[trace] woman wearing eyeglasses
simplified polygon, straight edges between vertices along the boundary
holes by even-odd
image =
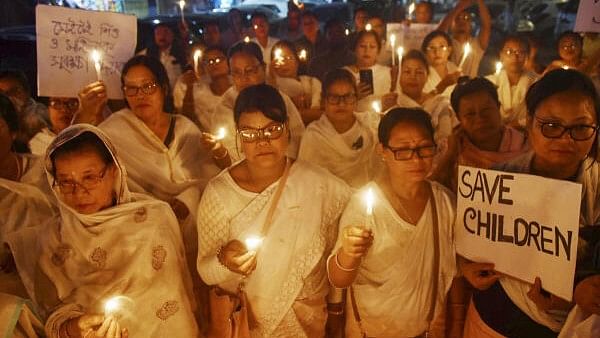
[[[432,95],[443,95],[450,98],[453,87],[461,73],[458,69],[456,64],[449,60],[453,51],[451,38],[444,32],[436,30],[428,34],[423,40],[421,48],[426,57],[429,67],[427,81],[425,85],[424,91]]]
[[[79,108],[79,102],[77,98],[70,98],[50,97],[49,101],[48,110],[51,125],[37,133],[29,142],[29,147],[33,155],[44,156],[48,146],[60,131],[71,125],[72,120]]]
[[[350,196],[350,190],[343,182],[319,167],[300,160],[295,161],[286,155],[290,137],[289,122],[285,103],[278,91],[269,85],[260,84],[243,89],[237,98],[234,109],[237,138],[246,158],[222,172],[207,185],[198,209],[199,253],[197,263],[198,273],[207,284],[235,294],[241,282],[258,325],[251,330],[252,337],[323,337],[327,318],[326,299],[329,290],[326,274],[325,258],[333,246],[339,217]]]
[[[330,282],[337,288],[349,288],[346,300],[346,337],[424,337],[427,332],[432,330],[432,321],[444,311],[445,300],[456,272],[455,255],[453,240],[453,226],[455,214],[455,201],[451,193],[441,185],[427,180],[436,150],[433,127],[428,114],[420,109],[394,108],[383,117],[379,126],[377,152],[384,160],[384,174],[356,192],[342,215],[336,246],[328,260],[328,273]],[[370,192],[373,198],[372,216],[367,216],[365,200]]]
[[[530,49],[528,41],[524,38],[516,35],[510,35],[505,38],[499,55],[502,68],[500,71],[485,77],[498,87],[498,95],[501,105],[500,111],[502,116],[503,123],[519,129],[524,129],[526,121],[526,115],[525,95],[529,87],[537,80],[538,76],[534,73],[526,70],[525,65]]]
[[[45,323],[45,332],[48,337],[99,337],[114,338],[127,337],[129,332],[134,336],[165,336],[175,332],[184,337],[196,337],[198,330],[192,310],[190,277],[186,267],[185,258],[177,221],[168,204],[143,194],[132,193],[128,190],[126,171],[107,135],[92,125],[79,124],[63,130],[51,144],[46,157],[46,172],[59,204],[60,214],[37,226],[10,234],[8,242],[14,254],[16,263],[28,292]],[[106,304],[112,297],[118,297],[117,307],[110,309]]]
[[[216,133],[217,130],[208,130],[209,121],[209,117],[223,95],[232,85],[229,75],[229,67],[226,55],[224,51],[217,47],[210,47],[203,50],[199,65],[199,69],[203,69],[209,78],[208,80],[200,77],[199,70],[189,70],[180,77],[175,85],[173,92],[174,102],[175,108],[181,113],[187,116],[198,125],[198,127],[211,133]]]
[[[283,40],[274,44],[271,50],[271,55],[269,69],[270,83],[291,98],[301,114],[304,124],[307,125],[311,122],[317,120],[321,116],[320,101],[322,87],[320,82],[317,78],[305,75],[299,75],[299,68],[303,59],[306,63],[308,55],[300,56],[291,42]]]
[[[577,306],[574,311],[580,321],[592,314],[600,315],[600,267],[593,259],[593,251],[598,249],[598,241],[581,236],[585,229],[598,233],[597,225],[600,221],[600,192],[598,183],[600,172],[597,160],[598,134],[598,123],[600,115],[600,99],[588,77],[576,71],[559,69],[548,73],[530,88],[526,97],[528,115],[527,128],[532,151],[496,167],[500,170],[532,174],[555,179],[577,182],[582,185],[582,195],[580,215],[580,232],[577,267],[575,275],[574,300]],[[544,291],[544,281],[538,279],[533,285],[495,272],[493,264],[462,262],[461,267],[464,277],[479,291],[474,293],[467,317],[465,328],[465,337],[556,337],[564,323],[567,312],[573,305]]]
[[[400,85],[397,105],[401,107],[405,107],[409,108],[420,107],[429,113],[435,130],[434,139],[438,142],[448,136],[449,136],[456,121],[453,117],[448,99],[442,95],[429,94],[424,90],[428,76],[429,71],[427,60],[423,53],[417,50],[411,50],[403,56],[400,69]]]
[[[583,58],[583,37],[578,33],[567,31],[562,33],[558,39],[557,47],[558,51],[559,59],[552,62],[546,69],[544,73],[558,68],[569,69],[575,69],[587,74],[592,74],[600,62],[600,50],[589,58]]]
[[[346,69],[337,69],[330,72],[326,75],[321,101],[325,112],[320,119],[312,123],[308,126],[301,143],[298,158],[325,168],[354,188],[358,188],[364,185],[375,176],[379,162],[375,155],[376,136],[368,120],[364,119],[364,114],[355,113],[357,104],[357,89],[353,75]]]

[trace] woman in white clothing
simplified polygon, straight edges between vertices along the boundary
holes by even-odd
[[[449,101],[445,96],[427,93],[424,89],[427,80],[429,69],[424,54],[417,50],[412,50],[403,56],[400,72],[400,89],[398,97],[398,106],[409,108],[420,107],[429,113],[435,130],[434,139],[438,143],[443,139],[451,134],[455,119],[451,110]]]
[[[424,89],[427,93],[431,93],[435,95],[441,94],[449,98],[452,92],[453,87],[457,82],[458,78],[461,74],[456,65],[450,59],[452,52],[452,40],[445,32],[437,30],[428,34],[423,40],[421,48],[427,59],[429,67],[429,72],[427,82]]]
[[[321,116],[321,111],[320,107],[321,101],[321,83],[317,78],[305,75],[299,75],[300,57],[296,52],[294,46],[291,42],[283,40],[276,43],[271,50],[271,59],[269,75],[273,86],[289,96],[292,100],[301,114],[304,124],[307,125]],[[302,57],[306,58],[306,55]]]
[[[433,329],[431,325],[437,315],[444,313],[445,300],[456,272],[453,227],[455,215],[455,203],[453,195],[441,185],[426,179],[431,167],[436,148],[433,136],[434,131],[427,113],[419,109],[394,108],[383,117],[379,127],[378,153],[385,161],[385,174],[369,183],[353,196],[342,217],[336,246],[328,261],[328,272],[331,283],[338,288],[350,287],[346,308],[346,337],[421,337]],[[373,200],[372,214],[366,212],[365,194]]]
[[[379,163],[378,159],[375,155],[376,134],[364,118],[364,114],[356,114],[357,98],[357,90],[353,75],[347,69],[337,69],[327,73],[322,99],[324,110],[323,116],[308,126],[301,144],[298,158],[305,161],[322,166],[354,188],[361,187],[374,177]]]
[[[251,337],[323,337],[327,318],[326,299],[329,288],[327,281],[325,260],[335,241],[338,220],[350,194],[350,189],[341,181],[323,169],[303,161],[295,161],[286,156],[289,139],[289,127],[285,104],[277,90],[270,86],[262,84],[245,88],[237,98],[235,106],[236,131],[246,158],[220,174],[208,184],[198,208],[199,253],[197,263],[198,272],[207,284],[234,293],[242,282],[258,326],[251,328]],[[259,237],[260,247],[250,247],[246,239]]]

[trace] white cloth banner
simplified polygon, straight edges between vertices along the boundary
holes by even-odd
[[[532,284],[536,277],[540,277],[544,289],[568,301],[572,299],[574,274],[576,265],[581,194],[581,184],[524,174],[520,174],[460,166],[458,177],[458,191],[456,229],[456,247],[459,254],[473,261],[495,263],[495,270]]]
[[[408,25],[401,23],[387,23],[387,39],[386,50],[391,50],[390,39],[390,34],[395,34],[396,37],[395,48],[403,46],[405,53],[412,49],[421,50],[421,44],[426,35],[437,28],[437,24],[426,24],[412,23]]]
[[[101,78],[107,85],[108,97],[112,99],[122,98],[120,75],[121,70],[126,61],[134,55],[137,38],[137,24],[135,16],[109,12],[101,12],[73,9],[56,6],[37,5],[36,10],[36,30],[37,44],[38,96],[77,97],[77,93],[86,85]],[[97,50],[100,56],[99,65],[100,74],[97,73],[96,64],[92,56],[92,50]]]
[[[600,0],[580,0],[576,19],[574,31],[577,32],[600,32]]]

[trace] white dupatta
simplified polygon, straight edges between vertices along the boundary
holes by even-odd
[[[450,103],[447,97],[440,95],[433,96],[424,101],[422,105],[418,103],[400,90],[398,93],[397,105],[401,107],[412,108],[418,107],[423,109],[430,115],[432,124],[435,130],[435,140],[438,144],[452,133],[453,127],[459,123],[454,116],[450,108]]]
[[[525,98],[527,91],[532,84],[537,80],[537,76],[531,72],[524,72],[519,79],[518,83],[514,86],[511,85],[507,75],[506,70],[502,70],[498,75],[495,74],[487,76],[486,78],[496,85],[501,106],[501,114],[503,122],[506,124],[513,122],[518,122],[519,125],[524,126],[526,122],[527,110],[525,102]]]
[[[429,93],[435,89],[437,85],[441,82],[442,79],[436,70],[431,66],[429,66],[428,77],[427,81],[424,88],[424,92]],[[454,73],[454,72],[458,71],[458,67],[452,61],[448,61],[446,66],[448,74]],[[449,86],[441,93],[438,95],[442,95],[448,99],[451,97],[452,92],[456,86],[454,85]]]

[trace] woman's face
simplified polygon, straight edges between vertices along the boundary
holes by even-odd
[[[527,59],[527,52],[524,46],[518,41],[513,40],[509,40],[505,42],[505,43],[500,53],[500,59],[504,68],[507,72],[512,73],[522,73]]]
[[[378,44],[374,35],[372,34],[368,34],[363,36],[361,40],[357,43],[355,51],[357,59],[357,65],[360,67],[371,67],[376,63],[379,52]]]
[[[463,129],[471,141],[477,146],[495,136],[502,131],[502,122],[498,104],[494,100],[488,93],[482,90],[477,92],[466,95],[461,98],[459,102],[459,111],[457,116]]]
[[[137,65],[130,68],[124,77],[124,92],[128,105],[136,116],[143,120],[152,119],[162,112],[165,98],[165,91],[161,86],[151,71],[145,65]]]
[[[437,36],[432,39],[426,47],[426,56],[429,64],[435,67],[436,66],[446,65],[448,61],[449,57],[451,53],[451,47],[445,38],[440,36]]]
[[[93,148],[85,147],[75,152],[62,154],[55,158],[55,182],[63,202],[81,214],[92,214],[109,207],[113,205],[114,195],[114,188],[117,175],[116,167],[112,164],[107,165]]]
[[[324,101],[324,111],[328,119],[333,123],[338,122],[347,121],[354,118],[354,111],[356,110],[357,100],[357,95],[352,85],[344,81],[335,81],[327,89],[327,93]]]
[[[222,76],[225,76],[229,74],[229,67],[226,56],[222,52],[218,50],[211,50],[203,55],[203,61],[206,71],[211,78],[212,79]]]
[[[271,167],[280,163],[284,160],[288,146],[289,129],[286,124],[272,120],[259,111],[253,111],[251,112],[245,112],[241,114],[237,127],[242,149],[249,164],[258,167]]]
[[[276,51],[280,49],[280,55],[276,59],[275,55],[271,58],[271,62],[274,68],[277,75],[281,77],[292,78],[296,78],[298,74],[298,69],[299,65],[297,60],[295,56],[295,52],[284,46],[279,46],[275,48]]]
[[[13,142],[16,136],[14,132],[10,131],[9,127],[5,120],[0,116],[0,158],[6,158],[11,151]]]
[[[558,46],[558,52],[561,59],[567,62],[577,61],[581,57],[582,51],[582,46],[579,40],[574,37],[570,36],[565,36],[559,41]]]
[[[50,119],[52,126],[52,130],[57,134],[69,126],[74,115],[77,111],[79,106],[79,102],[77,98],[67,98],[51,97],[49,101],[48,111]]]
[[[427,80],[427,67],[420,61],[416,59],[407,59],[402,62],[400,77],[400,83],[402,91],[407,94],[413,94],[420,95],[422,92]]]
[[[557,125],[565,127],[582,126],[596,126],[598,123],[591,98],[576,91],[564,91],[551,96],[542,101],[536,109],[534,118],[528,118],[528,129],[531,143],[537,159],[550,169],[571,166],[576,163],[580,163],[589,154],[593,144],[597,139],[597,132],[587,140],[575,141],[567,131],[560,138],[547,138],[542,132],[542,127],[551,130],[553,126],[560,129]],[[547,125],[543,127],[543,123],[554,123],[554,125]]]
[[[411,182],[419,182],[425,180],[431,169],[433,161],[432,149],[435,145],[432,135],[423,127],[411,122],[400,122],[391,130],[389,141],[387,146],[380,144],[378,146],[379,153],[382,153],[385,164],[391,176],[398,177]],[[412,157],[408,159],[402,159],[398,160],[395,158],[405,158],[405,154],[415,148],[422,148],[421,154],[426,155],[432,155],[429,157],[420,157],[416,150],[412,152]],[[398,155],[393,154],[397,151]],[[399,157],[402,152],[402,157]]]
[[[265,83],[265,70],[263,65],[254,57],[244,53],[235,53],[230,60],[230,69],[232,78],[235,86],[238,92],[246,88],[255,85]]]

